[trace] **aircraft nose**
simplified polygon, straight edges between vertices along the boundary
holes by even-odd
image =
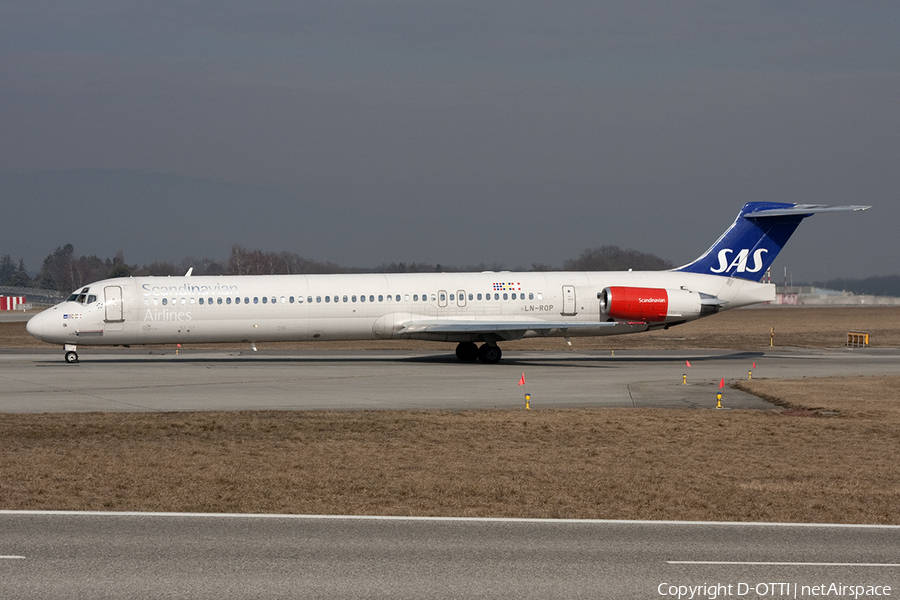
[[[39,339],[42,339],[43,331],[44,313],[40,313],[30,318],[26,325],[26,329],[29,334]]]

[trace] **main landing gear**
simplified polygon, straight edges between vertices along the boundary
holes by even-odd
[[[496,345],[485,343],[479,347],[473,342],[462,342],[457,345],[456,351],[456,355],[459,360],[465,362],[472,362],[477,359],[486,364],[496,364],[502,359],[502,350]]]

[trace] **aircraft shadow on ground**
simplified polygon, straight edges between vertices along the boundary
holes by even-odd
[[[494,365],[484,365],[480,362],[462,363],[451,353],[393,356],[377,353],[372,356],[364,356],[357,354],[342,356],[330,353],[320,356],[306,352],[294,356],[257,354],[242,352],[223,353],[219,356],[193,356],[182,354],[150,352],[146,354],[111,357],[107,354],[96,356],[82,354],[80,362],[75,364],[67,364],[61,358],[38,362],[38,366],[57,366],[73,368],[88,364],[139,364],[166,361],[194,364],[214,364],[219,365],[231,363],[250,364],[276,364],[281,363],[304,364],[351,364],[355,363],[406,364],[453,364],[463,366],[468,365],[474,368],[489,368]],[[595,356],[579,353],[576,357],[566,353],[547,353],[552,355],[537,357],[533,356],[517,357],[515,353],[508,353],[499,365],[563,367],[611,367],[618,364],[641,363],[671,363],[687,359],[697,363],[752,359],[764,357],[764,351],[740,351],[724,354],[698,356],[694,354],[653,356]]]

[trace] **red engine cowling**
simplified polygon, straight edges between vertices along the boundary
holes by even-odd
[[[680,289],[670,290],[659,288],[651,288],[612,286],[603,289],[599,296],[601,313],[612,319],[648,322],[663,322],[669,320],[692,319],[716,312],[718,306],[704,306],[700,293]]]

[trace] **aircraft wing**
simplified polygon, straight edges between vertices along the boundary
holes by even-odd
[[[396,335],[403,337],[415,337],[425,334],[442,334],[446,335],[461,334],[492,334],[507,340],[523,338],[530,331],[533,336],[564,335],[568,333],[574,335],[601,335],[612,333],[614,328],[644,331],[648,325],[642,321],[633,323],[592,321],[588,322],[564,321],[523,320],[465,320],[441,319],[411,321],[404,324]]]

